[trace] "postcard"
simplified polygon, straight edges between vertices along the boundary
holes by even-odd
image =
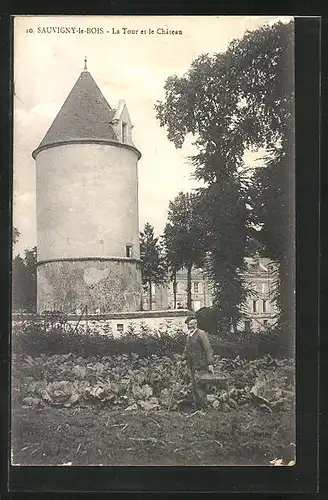
[[[11,462],[13,466],[294,466],[296,460],[295,407],[295,284],[294,19],[286,16],[18,16],[14,18],[13,96],[13,204]]]

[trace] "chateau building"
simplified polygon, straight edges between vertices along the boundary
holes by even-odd
[[[247,270],[244,276],[248,293],[245,303],[241,305],[242,319],[238,326],[239,329],[256,331],[257,330],[264,330],[274,325],[277,318],[278,310],[274,298],[274,292],[276,284],[276,271],[277,267],[269,258],[256,257],[254,258],[246,258]],[[182,270],[177,273],[176,280],[176,302],[174,299],[174,284],[172,281],[163,285],[153,285],[152,296],[152,310],[173,309],[187,309],[187,270]],[[213,298],[211,286],[206,277],[202,269],[192,269],[192,309],[196,311],[204,307],[211,307],[213,303]],[[145,310],[149,309],[149,296],[146,292],[143,297],[143,306]]]
[[[256,257],[246,259],[247,267],[247,271],[245,275],[245,279],[248,293],[245,303],[240,307],[243,314],[243,322],[241,328],[247,330],[264,330],[275,325],[279,311],[275,300],[274,299],[277,282],[277,265],[267,258],[263,258]]]

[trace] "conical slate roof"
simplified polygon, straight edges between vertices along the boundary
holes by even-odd
[[[57,143],[88,139],[93,140],[118,140],[116,133],[110,123],[116,111],[110,107],[90,73],[85,69],[78,79],[39,146],[33,155],[39,150],[43,148]]]

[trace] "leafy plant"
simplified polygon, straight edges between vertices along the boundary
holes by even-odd
[[[109,408],[121,408],[128,411],[139,408],[146,410],[167,409],[177,410],[181,405],[191,400],[191,383],[188,371],[185,365],[181,367],[178,379],[176,377],[178,356],[166,356],[152,355],[145,357],[134,354],[119,354],[110,356],[87,358],[71,354],[44,356],[33,358],[29,356],[16,356],[13,365],[13,397],[15,403],[27,406],[57,406],[61,407],[99,405]],[[217,371],[228,379],[228,388],[222,389],[218,386],[212,386],[208,399],[208,406],[219,411],[225,411],[245,405],[266,406],[268,411],[278,411],[288,408],[294,404],[294,378],[286,376],[287,372],[293,375],[293,364],[287,360],[278,361],[269,356],[258,360],[248,361],[239,357],[229,359],[216,357],[215,364]]]

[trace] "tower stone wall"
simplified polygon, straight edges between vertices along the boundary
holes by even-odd
[[[56,260],[39,264],[37,270],[38,294],[38,312],[49,310],[62,310],[69,313],[82,309],[87,304],[89,313],[102,312],[102,313],[139,311],[141,302],[141,283],[139,263],[129,259],[108,259],[86,258],[82,260],[75,259],[69,260]]]
[[[69,144],[42,150],[36,157],[38,258],[39,262],[51,259],[97,257],[126,257],[126,246],[132,246],[132,258],[140,259],[138,222],[137,153],[132,148],[122,145],[85,143],[79,144]]]

